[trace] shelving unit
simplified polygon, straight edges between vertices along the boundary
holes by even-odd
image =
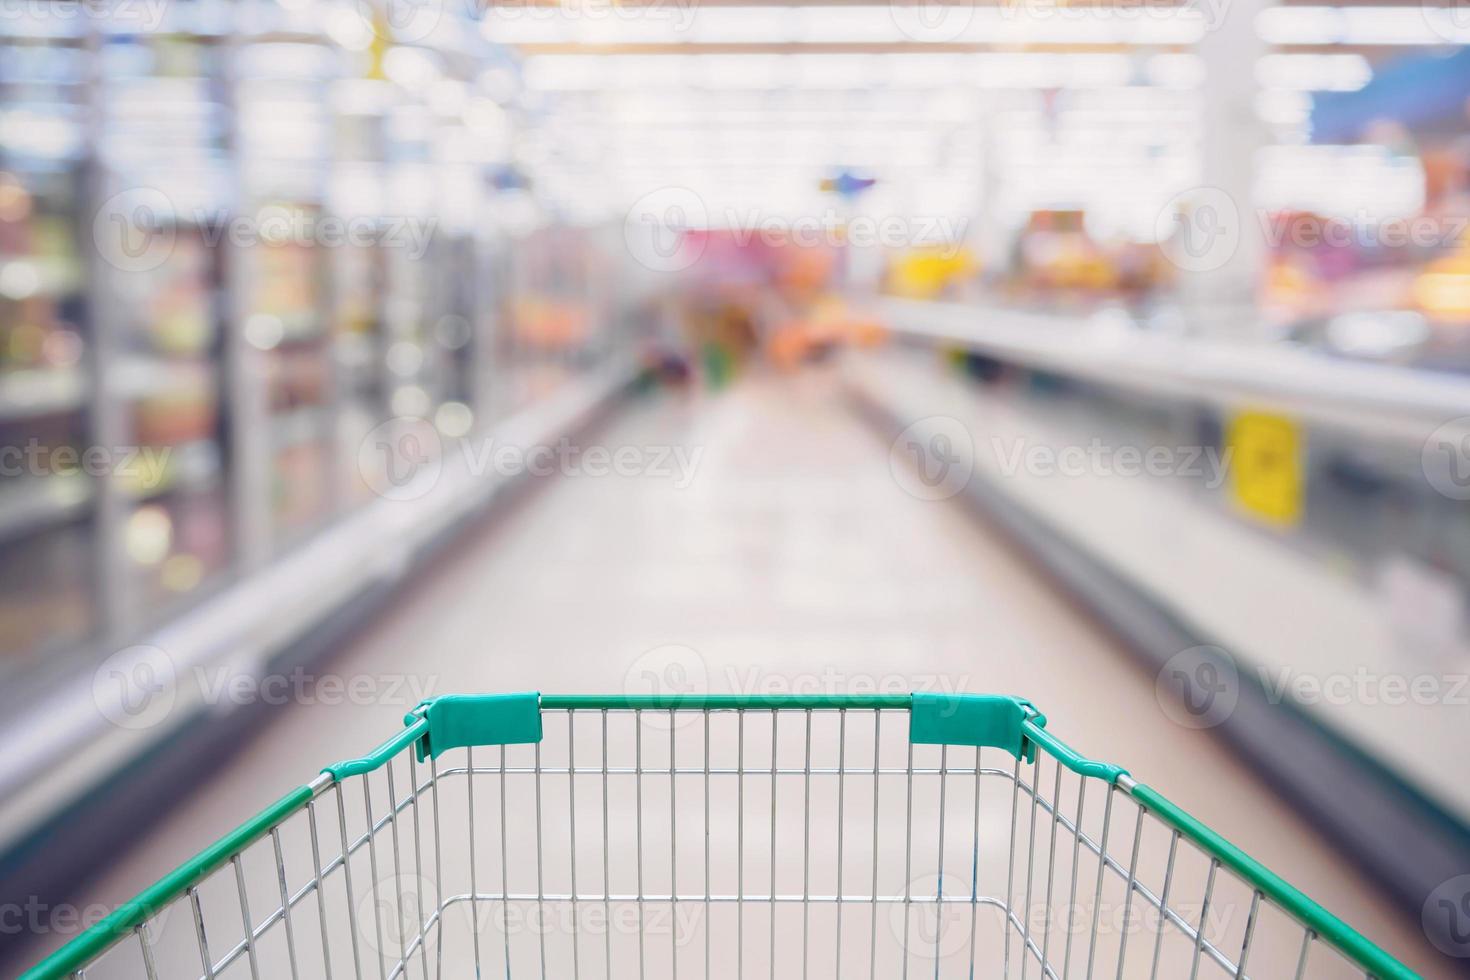
[[[384,11],[272,0],[180,0],[163,8],[157,25],[99,12],[0,23],[0,359],[0,449],[10,456],[101,447],[130,465],[89,472],[0,473],[0,677],[19,700],[30,699],[87,672],[107,654],[147,636],[227,585],[257,574],[373,500],[358,449],[373,428],[397,416],[422,416],[436,425],[445,442],[482,430],[525,401],[506,392],[538,357],[503,343],[509,250],[494,220],[497,175],[508,167],[515,107],[500,104],[513,63],[455,10],[424,36],[395,36]],[[492,93],[479,74],[490,63],[502,66]],[[346,242],[325,235],[346,228]]]
[[[99,495],[95,481],[76,466],[51,473],[94,441],[95,393],[91,379],[96,353],[89,317],[79,216],[86,198],[85,117],[88,83],[86,39],[68,23],[10,19],[0,33],[0,455],[0,546],[5,556],[0,577],[0,656],[7,660],[36,657],[87,641],[101,629],[101,583],[93,573],[88,555],[99,526]]]
[[[106,22],[87,4],[72,20],[0,21],[0,462],[27,448],[128,452],[136,471],[0,473],[0,706],[25,748],[0,760],[0,876],[21,895],[62,892],[133,831],[141,809],[109,776],[126,766],[164,781],[141,792],[155,804],[263,719],[267,706],[219,713],[198,672],[226,665],[309,670],[339,636],[418,572],[448,534],[492,505],[517,476],[472,470],[456,438],[551,442],[589,423],[632,384],[637,364],[588,332],[560,354],[562,380],[532,400],[511,394],[542,357],[510,346],[513,232],[502,225],[507,187],[518,110],[513,59],[449,7],[431,33],[395,36],[383,8],[315,0],[173,0],[153,25]],[[408,502],[376,496],[367,439],[397,416],[420,416],[435,428],[445,459],[431,494]],[[111,721],[108,657],[139,645],[165,651],[177,675],[166,721],[138,730]]]
[[[132,31],[129,25],[99,25],[99,62],[93,101],[98,131],[94,185],[101,200],[128,199],[133,206],[151,208],[135,227],[115,226],[117,234],[138,235],[134,249],[155,248],[136,263],[101,261],[95,267],[100,392],[105,401],[110,445],[135,447],[147,455],[143,466],[109,476],[104,500],[109,512],[100,565],[110,580],[108,637],[126,635],[181,609],[227,574],[235,557],[229,522],[229,441],[225,426],[224,338],[227,327],[220,299],[226,261],[219,247],[229,210],[231,168],[228,158],[225,82],[218,57],[224,21],[201,4],[180,5],[168,34]]]
[[[1298,675],[1330,677],[1345,664],[1375,676],[1453,677],[1470,656],[1459,615],[1470,576],[1470,538],[1464,526],[1463,504],[1435,491],[1425,478],[1424,446],[1444,420],[1470,417],[1470,393],[1460,381],[1398,366],[1358,363],[1279,345],[1212,341],[1089,325],[1072,318],[977,306],[890,299],[880,303],[891,329],[903,342],[892,372],[911,393],[942,388],[954,402],[929,404],[923,412],[966,411],[986,419],[987,444],[975,443],[976,468],[1020,508],[1101,563],[1240,661],[1240,676],[1263,687]],[[1321,696],[1295,708],[1465,821],[1470,799],[1451,762],[1463,713],[1449,698],[1432,706],[1403,699],[1344,699]],[[1036,445],[1195,446],[1236,456],[1212,483],[1208,469],[1159,479],[1047,480],[1003,467],[1004,448],[1023,434]],[[1229,442],[1231,421],[1246,413],[1279,418],[1299,433],[1300,500],[1296,517],[1274,522],[1242,505],[1242,456],[1248,451]],[[937,370],[932,348],[968,351],[1048,383],[969,384]],[[1294,621],[1286,610],[1306,603],[1317,615]],[[1079,492],[1088,495],[1085,512],[1072,503]]]

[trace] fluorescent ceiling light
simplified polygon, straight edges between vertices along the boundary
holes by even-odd
[[[1354,91],[1363,87],[1372,77],[1371,65],[1363,56],[1355,54],[1273,54],[1259,59],[1256,66],[1256,77],[1262,88],[1267,90],[1278,89],[1302,91]]]
[[[487,10],[482,27],[485,36],[498,43],[536,45],[624,45],[647,44],[678,45],[744,44],[757,45],[812,44],[917,44],[887,5],[845,6],[761,6],[713,7],[675,0],[640,7],[590,3],[552,6],[495,6]],[[1023,44],[1027,43],[1163,45],[1195,43],[1202,35],[1207,22],[1202,12],[1188,6],[1121,9],[1087,6],[1013,4],[1005,6],[958,7],[964,19],[946,40],[971,44]]]
[[[795,54],[550,54],[530,55],[524,62],[526,88],[541,92],[612,91],[695,88],[710,91],[763,90],[864,90],[972,87],[992,89],[1075,88],[1124,86],[1147,79],[1151,59],[1104,53],[1007,52],[933,55],[833,53],[805,53]],[[1179,62],[1164,62],[1159,71],[1167,77],[1179,77]]]
[[[1269,43],[1277,45],[1441,45],[1452,42],[1470,43],[1470,27],[1454,6],[1438,7],[1425,4],[1399,7],[1377,6],[1349,7],[1308,6],[1282,6],[1265,10],[1257,16],[1256,27],[1260,36]]]

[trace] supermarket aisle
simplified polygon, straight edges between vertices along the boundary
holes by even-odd
[[[750,379],[723,394],[641,400],[595,440],[605,446],[686,447],[697,464],[688,487],[667,475],[556,478],[498,523],[471,534],[326,670],[343,677],[371,677],[384,695],[374,704],[297,703],[282,709],[275,725],[78,900],[85,903],[119,902],[326,762],[360,753],[396,729],[417,685],[435,692],[539,689],[560,692],[648,691],[650,675],[715,691],[770,692],[891,683],[897,690],[931,686],[1024,694],[1048,712],[1053,731],[1093,756],[1125,763],[1135,775],[1165,790],[1415,967],[1434,975],[1422,938],[1207,735],[1173,726],[1155,703],[1153,682],[988,531],[952,503],[922,501],[907,494],[890,475],[885,448],[837,396],[833,378],[815,374],[793,379]]]

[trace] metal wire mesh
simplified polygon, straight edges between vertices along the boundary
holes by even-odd
[[[337,783],[320,778],[310,804],[214,872],[87,968],[86,977],[307,977],[708,978],[1243,977],[1362,977],[1362,971],[1224,866],[1132,799],[1126,778],[1116,785],[1076,775],[1043,752],[1032,765],[997,749],[909,744],[907,711],[842,709],[686,711],[580,709],[545,711],[541,744],[457,749],[425,763],[403,750],[378,771]]]

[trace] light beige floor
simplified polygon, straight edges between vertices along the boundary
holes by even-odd
[[[1449,976],[1417,931],[1208,735],[1173,725],[1155,702],[1153,678],[1105,638],[988,530],[952,503],[919,501],[890,477],[886,447],[837,397],[832,380],[817,373],[794,379],[749,379],[726,393],[642,401],[595,439],[606,446],[684,444],[704,451],[692,487],[678,490],[667,477],[583,477],[551,481],[498,525],[472,533],[328,669],[337,675],[388,678],[409,674],[435,691],[619,692],[646,689],[652,674],[717,690],[782,691],[794,684],[930,686],[1024,694],[1046,710],[1052,731],[1097,758],[1120,761],[1429,976]],[[84,903],[117,903],[331,760],[359,754],[399,727],[405,704],[293,704],[231,765],[78,898]]]

